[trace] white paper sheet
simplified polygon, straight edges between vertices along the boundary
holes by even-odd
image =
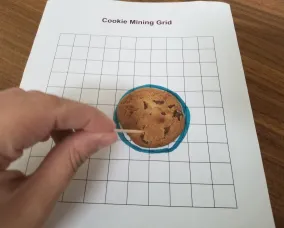
[[[50,1],[43,16],[22,81],[21,87],[27,90],[35,89],[83,102],[97,107],[111,116],[119,99],[127,90],[137,86],[150,83],[164,86],[176,92],[183,98],[190,110],[192,117],[188,135],[177,149],[169,154],[149,155],[135,151],[120,141],[94,155],[82,166],[67,189],[62,195],[46,227],[166,227],[266,228],[272,228],[274,225],[258,143],[233,22],[229,5],[218,3],[182,3],[148,4],[111,2],[96,4],[90,0],[81,1],[69,0],[65,1]],[[29,174],[34,171],[52,146],[52,141],[27,149],[23,157],[9,168],[17,168]],[[120,23],[107,23],[108,18]]]

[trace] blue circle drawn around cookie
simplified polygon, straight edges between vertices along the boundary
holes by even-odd
[[[147,84],[145,85],[139,86],[132,89],[128,91],[124,94],[120,100],[130,93],[138,89],[145,88],[154,88],[166,91],[170,93],[176,97],[181,105],[183,110],[183,113],[185,117],[185,124],[183,132],[182,132],[174,143],[173,147],[163,148],[152,149],[150,148],[142,148],[134,144],[127,140],[123,133],[118,133],[119,136],[122,141],[131,148],[139,152],[150,153],[168,153],[173,151],[178,147],[185,137],[188,131],[190,124],[190,112],[184,101],[182,99],[178,94],[164,87],[156,85],[151,84]],[[116,125],[116,128],[120,129],[120,125],[117,116],[117,108],[115,108],[114,112],[113,119]]]

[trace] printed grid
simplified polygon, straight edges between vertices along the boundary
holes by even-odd
[[[157,84],[168,88],[178,93],[185,101],[191,112],[191,124],[189,132],[181,144],[175,151],[168,154],[149,154],[137,152],[127,146],[120,140],[111,146],[96,153],[81,166],[68,187],[58,201],[65,202],[129,205],[186,207],[223,208],[237,208],[236,197],[227,136],[214,41],[214,37],[180,37],[172,38],[99,36],[83,34],[61,34],[58,43],[46,91],[48,93],[89,104],[99,109],[112,118],[113,112],[120,98],[126,91],[134,87],[145,84]],[[31,150],[26,172],[30,174],[36,169],[53,145],[53,141],[49,141],[35,145]]]

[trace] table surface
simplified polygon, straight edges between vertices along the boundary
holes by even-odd
[[[265,170],[270,197],[272,205],[275,222],[277,228],[284,227],[284,120],[284,5],[284,0],[224,0],[231,5],[245,72],[248,89],[252,107]],[[1,0],[0,5],[0,46],[0,90],[19,85],[31,48],[46,2],[46,0]]]

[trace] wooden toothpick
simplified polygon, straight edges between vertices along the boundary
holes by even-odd
[[[131,133],[138,134],[144,133],[144,131],[143,130],[139,130],[127,129],[115,129],[115,132],[127,133]]]

